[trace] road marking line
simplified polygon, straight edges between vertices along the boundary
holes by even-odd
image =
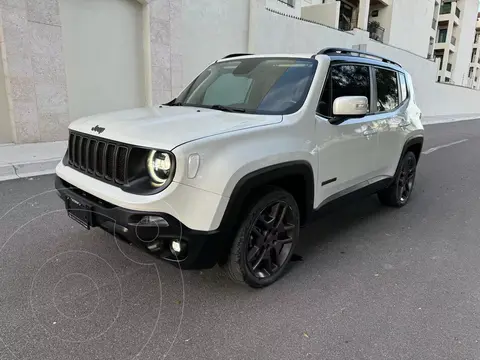
[[[447,144],[431,148],[423,152],[421,153],[425,155],[426,155],[431,153],[437,150],[448,147],[458,144],[468,141],[468,139],[465,139],[461,140]]]

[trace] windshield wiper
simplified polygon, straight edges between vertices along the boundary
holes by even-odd
[[[229,112],[239,112],[244,113],[247,111],[244,109],[231,107],[220,105],[214,105],[210,106],[211,109]]]

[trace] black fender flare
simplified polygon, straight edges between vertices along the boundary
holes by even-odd
[[[242,220],[241,215],[249,201],[248,196],[254,194],[255,190],[260,189],[265,186],[278,184],[283,179],[293,176],[304,179],[301,183],[292,185],[293,187],[298,186],[303,186],[298,189],[297,195],[302,194],[303,198],[299,205],[302,216],[302,224],[310,218],[313,211],[315,183],[313,169],[309,162],[305,161],[291,161],[266,167],[252,172],[242,177],[234,187],[220,225],[219,231],[227,237],[225,243],[232,243],[236,230]]]

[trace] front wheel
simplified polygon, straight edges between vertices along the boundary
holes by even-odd
[[[280,188],[269,188],[266,194],[253,204],[247,212],[234,240],[226,263],[222,267],[233,281],[247,284],[252,287],[259,288],[267,286],[279,279],[283,275],[286,266],[293,254],[294,249],[299,239],[300,215],[297,203],[292,195]]]
[[[378,193],[378,197],[381,203],[388,206],[401,207],[407,203],[410,198],[414,186],[416,173],[416,168],[417,164],[416,157],[411,151],[408,151],[401,160],[399,168],[392,184],[387,188]]]

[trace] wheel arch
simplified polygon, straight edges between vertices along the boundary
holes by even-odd
[[[313,211],[314,195],[314,176],[312,166],[306,161],[292,161],[269,166],[252,172],[244,176],[238,181],[233,190],[220,225],[220,230],[225,236],[223,255],[227,253],[233,240],[235,232],[240,224],[241,215],[248,207],[257,196],[261,196],[261,189],[270,186],[277,186],[291,193],[297,202],[301,215],[301,223],[304,224],[310,217]],[[226,259],[222,257],[218,260],[221,262]]]
[[[405,144],[403,148],[400,160],[401,160],[407,151],[412,151],[416,157],[417,162],[417,164],[420,158],[423,146],[424,141],[424,137],[422,136],[418,136],[408,140]]]

